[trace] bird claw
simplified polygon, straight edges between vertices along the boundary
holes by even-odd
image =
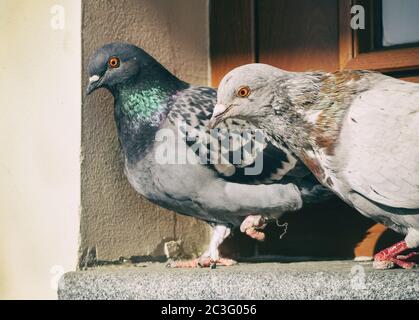
[[[383,270],[396,268],[397,266],[402,268],[405,269],[411,269],[415,268],[416,264],[415,262],[409,262],[395,258],[389,258],[388,260],[376,261],[373,262],[373,267],[374,269]]]
[[[212,260],[210,262],[210,269],[216,269],[216,261]]]
[[[419,253],[417,252],[412,252],[406,255],[398,255],[397,258],[399,260],[407,261],[414,262],[419,260]],[[412,260],[414,261],[411,261]]]
[[[417,266],[416,262],[408,261],[409,260],[418,258],[418,253],[414,252],[406,255],[400,255],[400,253],[409,249],[405,241],[402,241],[378,253],[374,256],[373,269],[391,269],[396,267],[400,267],[404,269],[411,269]]]
[[[166,267],[171,268],[208,268],[215,269],[216,265],[225,266],[232,266],[238,263],[234,260],[225,258],[219,258],[219,259],[215,261],[208,257],[200,257],[202,258],[192,259],[194,260],[177,261],[169,262],[166,266]]]
[[[265,234],[261,231],[259,230],[263,230],[266,226],[267,225],[266,220],[263,216],[259,215],[249,215],[249,216],[245,218],[240,227],[241,232],[245,233],[250,237],[259,241],[264,241],[265,237]]]
[[[210,258],[207,258],[200,262],[200,267],[204,268],[208,267],[212,269],[216,269],[217,265],[220,266],[232,266],[237,264],[237,261],[236,261],[232,259],[224,258],[220,258],[214,261],[214,260]]]
[[[248,236],[256,240],[261,241],[261,242],[265,240],[265,234],[262,232],[257,230],[256,228],[252,227],[248,229],[245,232]]]
[[[167,268],[195,268],[199,267],[199,259],[192,259],[194,260],[190,260],[172,261],[168,262],[166,265]]]
[[[384,270],[391,269],[395,268],[395,263],[393,261],[387,260],[383,260],[385,261],[373,261],[373,268],[379,270]]]

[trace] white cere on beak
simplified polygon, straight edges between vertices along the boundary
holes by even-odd
[[[212,118],[214,118],[223,113],[226,109],[226,107],[224,105],[220,104],[216,104],[214,109],[213,112]]]
[[[212,116],[209,123],[209,128],[214,128],[218,121],[217,117],[223,113],[224,111],[225,113],[226,108],[224,105],[220,104],[216,104],[214,109],[213,112]]]
[[[101,78],[97,75],[94,75],[89,78],[89,82],[90,84],[95,82],[99,80]]]

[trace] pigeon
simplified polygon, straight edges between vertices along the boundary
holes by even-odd
[[[261,129],[272,139],[283,142],[311,171],[322,184],[362,214],[406,236],[404,240],[374,255],[373,265],[377,270],[397,267],[414,268],[419,254],[411,251],[419,246],[419,145],[417,141],[419,134],[419,85],[390,77],[377,72],[357,70],[347,70],[330,73],[320,72],[289,72],[264,64],[250,64],[236,68],[225,75],[218,89],[217,106],[211,121],[212,128],[229,118],[238,118],[249,122]]]
[[[242,230],[256,239],[263,240],[262,230],[268,219],[278,219],[284,212],[300,210],[304,202],[316,202],[329,198],[331,193],[317,182],[308,169],[299,161],[280,143],[273,144],[266,141],[259,145],[260,152],[250,151],[235,162],[224,161],[207,161],[212,155],[220,153],[209,142],[214,140],[209,124],[216,100],[216,89],[193,86],[178,79],[141,48],[127,43],[109,43],[98,49],[92,56],[88,65],[89,80],[87,95],[99,88],[109,89],[114,98],[114,113],[118,135],[124,158],[124,173],[135,190],[153,203],[181,214],[191,216],[207,222],[213,226],[213,234],[208,249],[197,259],[171,265],[175,267],[187,267],[225,265],[233,265],[235,261],[220,257],[218,248],[234,227],[242,225]],[[250,125],[239,121],[225,121],[225,129],[239,129]],[[263,169],[255,175],[248,174],[261,156],[263,161]],[[250,134],[249,144],[255,145],[258,140],[257,132]],[[237,132],[232,138],[241,138]]]

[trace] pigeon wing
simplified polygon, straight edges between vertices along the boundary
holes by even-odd
[[[343,123],[341,137],[341,143],[343,150],[342,155],[348,154],[347,159],[341,159],[346,163],[343,173],[353,189],[364,196],[383,205],[400,208],[413,209],[419,209],[419,85],[401,81],[386,77],[371,89],[360,94],[353,102]]]
[[[206,87],[190,87],[173,97],[169,104],[170,109],[169,120],[173,123],[184,123],[183,129],[189,146],[194,148],[197,155],[204,158],[204,163],[228,181],[245,184],[268,184],[306,176],[310,173],[302,164],[285,146],[270,140],[264,135],[261,140],[260,134],[253,125],[245,121],[237,119],[230,119],[219,125],[219,134],[211,134],[208,126],[216,100],[216,90]],[[229,135],[229,145],[223,144],[220,139],[225,134]]]

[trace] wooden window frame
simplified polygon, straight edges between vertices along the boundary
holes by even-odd
[[[255,18],[256,14],[255,10],[255,0],[211,0],[209,8],[210,10],[210,49],[211,71],[211,85],[216,87],[225,74],[234,68],[245,64],[257,62],[257,50],[255,40],[256,25]]]
[[[340,69],[366,69],[384,72],[389,72],[409,70],[419,70],[419,47],[409,48],[404,48],[388,49],[380,51],[361,53],[358,46],[359,40],[357,31],[351,28],[350,23],[352,16],[350,8],[358,2],[354,0],[339,0],[339,59]]]

